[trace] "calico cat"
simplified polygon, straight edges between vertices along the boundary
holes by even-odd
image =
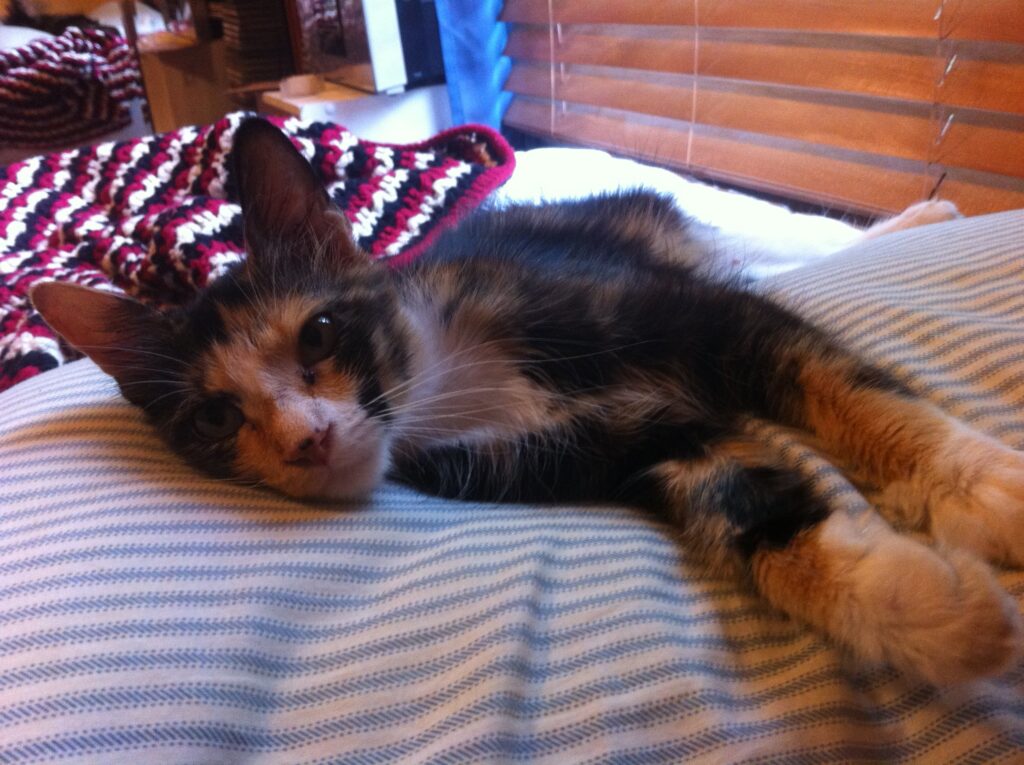
[[[187,308],[162,313],[125,297],[69,284],[36,285],[31,300],[53,328],[115,378],[127,399],[143,408],[175,451],[212,475],[261,483],[297,497],[359,498],[387,476],[443,497],[508,501],[620,501],[648,508],[676,526],[684,542],[716,566],[739,569],[774,606],[811,624],[868,662],[883,661],[937,684],[1003,672],[1018,658],[1022,618],[984,560],[1014,566],[1024,565],[1024,456],[952,419],[806,321],[760,295],[699,275],[700,253],[671,202],[641,191],[578,202],[477,212],[438,239],[428,253],[404,270],[392,271],[356,248],[345,216],[334,207],[309,165],[277,129],[253,119],[237,132],[234,175],[241,197],[248,261],[213,283]],[[878,487],[887,519],[901,529],[930,534],[934,547],[896,531],[878,514],[833,512],[812,485],[744,430],[752,416],[803,431],[858,483]]]

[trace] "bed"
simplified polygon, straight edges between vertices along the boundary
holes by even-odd
[[[0,397],[0,762],[277,762],[414,763],[529,762],[655,763],[1020,762],[1024,756],[1024,668],[969,686],[939,690],[912,682],[888,669],[858,667],[814,633],[774,612],[733,582],[714,579],[688,562],[666,528],[630,507],[514,506],[441,501],[388,484],[360,505],[306,504],[200,477],[168,454],[142,419],[90,361],[78,361],[26,379]],[[770,237],[773,225],[801,229],[799,217],[714,192],[690,208],[725,241],[739,236],[751,249],[737,266],[765,279],[756,284],[838,333],[946,410],[1014,446],[1024,447],[1024,300],[1024,211],[951,221],[857,243],[858,229],[838,222],[809,221],[824,232]],[[538,164],[571,169],[530,177],[531,158],[520,155],[517,173],[492,202],[580,192],[552,185],[575,177],[586,191],[603,186],[585,174],[612,157],[541,155]],[[764,427],[759,434],[820,484],[834,502],[854,512],[864,500],[821,460],[779,431]],[[1024,573],[1005,572],[1000,580],[1017,598],[1024,598]],[[761,235],[749,227],[754,208],[767,217]],[[797,264],[780,256],[797,250],[791,236],[807,244]],[[728,228],[739,214],[747,230]],[[698,191],[676,186],[679,198]]]

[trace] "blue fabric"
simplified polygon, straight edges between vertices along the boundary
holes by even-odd
[[[510,60],[502,54],[507,40],[506,25],[498,21],[503,0],[436,0],[436,4],[447,84],[454,124],[473,123],[484,124],[498,129],[511,97],[503,88],[511,66]]]
[[[1024,665],[1000,679],[937,692],[890,671],[857,669],[806,627],[772,612],[737,582],[709,577],[690,565],[668,529],[638,510],[623,507],[498,505],[435,499],[386,483],[365,504],[301,504],[274,494],[197,475],[167,450],[141,412],[116,396],[115,384],[90,361],[78,361],[20,383],[0,396],[0,763],[27,765],[144,765],[148,763],[340,763],[344,765],[633,763],[639,765],[754,762],[800,765],[882,761],[904,765],[1020,763],[1024,730]],[[761,286],[878,361],[934,402],[1015,447],[1024,446],[1024,409],[1019,404],[1024,368],[1024,210],[922,227],[869,241]],[[786,431],[752,431],[786,464],[799,466],[836,508],[862,508],[865,500],[814,452]],[[1024,603],[1024,570],[1000,573],[1001,584]]]

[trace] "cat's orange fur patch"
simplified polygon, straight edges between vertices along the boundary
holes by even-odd
[[[807,424],[832,455],[842,458],[858,476],[879,486],[915,475],[920,466],[932,460],[948,436],[950,428],[945,417],[928,403],[875,389],[855,386],[851,381],[851,369],[848,363],[825,363],[809,358],[804,361],[799,380],[804,392],[804,407]]]
[[[1023,627],[1014,601],[1000,586],[989,568],[972,556],[955,550],[940,552],[895,532],[871,511],[854,516],[838,511],[819,525],[798,535],[783,549],[762,548],[754,554],[751,564],[755,584],[768,601],[851,647],[861,659],[874,663],[884,662],[936,684],[960,682],[1005,671],[1019,658]]]
[[[731,544],[735,530],[722,513],[709,512],[703,507],[693,507],[711,498],[702,498],[700,488],[707,476],[719,468],[726,458],[717,456],[699,459],[677,460],[666,460],[651,470],[661,485],[666,500],[666,509],[675,523],[682,543],[704,566],[718,574],[738,574],[741,570]]]

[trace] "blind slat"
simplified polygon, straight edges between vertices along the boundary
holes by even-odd
[[[1019,62],[968,58],[959,54],[937,94],[936,85],[940,72],[934,55],[916,54],[854,48],[713,39],[705,36],[700,39],[699,73],[703,76],[788,85],[926,102],[931,102],[937,95],[943,103],[953,106],[1001,111],[1024,116],[1024,58]],[[554,40],[546,28],[512,26],[505,53],[517,61],[548,62],[554,44],[555,63],[591,65],[693,75],[695,64],[693,30],[681,30],[678,37],[648,37],[622,27],[613,34],[597,34],[568,27]]]
[[[929,182],[924,173],[905,172],[818,155],[696,133],[690,146],[686,130],[638,123],[618,116],[580,112],[570,108],[554,112],[554,136],[566,142],[598,147],[666,165],[697,172],[703,176],[811,201],[881,213],[898,212],[920,199]],[[552,115],[546,104],[515,99],[506,114],[505,123],[526,132],[550,134]]]
[[[611,0],[506,0],[502,18],[512,23],[505,53],[514,60],[506,89],[515,94],[507,123],[529,132],[612,149],[682,167],[691,172],[781,194],[836,203],[858,211],[897,211],[932,191],[940,181],[943,195],[959,195],[968,211],[992,211],[1024,204],[1024,0],[711,0],[653,0],[642,4]]]
[[[962,213],[968,216],[1013,209],[1024,209],[1024,189],[1008,189],[956,179],[943,182],[939,193],[940,197],[954,202]]]
[[[796,30],[879,36],[897,36],[1014,42],[1024,42],[1024,3],[1019,0],[892,0],[774,0],[705,0],[698,5],[694,0],[660,0],[656,2],[626,2],[622,0],[506,0],[502,15],[503,21],[538,24],[557,23],[663,25],[692,25],[699,22],[702,26],[713,27]],[[941,5],[943,11],[939,21],[934,18]]]
[[[815,144],[921,161],[939,161],[961,167],[1024,177],[1024,154],[1020,132],[952,121],[942,141],[935,145],[934,137],[938,131],[937,117],[876,110],[857,104],[831,104],[805,100],[716,89],[703,80],[694,99],[691,84],[666,85],[629,79],[556,72],[553,77],[549,67],[525,65],[514,67],[506,86],[511,92],[542,98],[550,98],[554,86],[554,100],[600,106],[772,136],[797,139]]]
[[[533,134],[551,134],[553,117],[554,136],[562,141],[597,147],[692,172],[705,177],[809,201],[873,213],[896,213],[926,196],[938,179],[922,165],[919,170],[893,168],[793,147],[782,147],[759,143],[755,135],[746,140],[695,130],[691,142],[685,125],[670,126],[646,124],[608,111],[586,112],[569,107],[552,112],[547,103],[515,99],[506,114],[506,124]],[[953,201],[967,215],[1024,207],[1024,182],[995,179],[987,185],[978,173],[975,179],[959,178],[954,170],[941,186],[941,197]]]
[[[906,158],[923,160],[927,158],[933,127],[930,120],[895,114],[875,114],[861,110],[731,92],[714,92],[703,83],[695,100],[690,88],[659,85],[622,78],[611,78],[571,74],[554,76],[554,99],[613,108],[685,121],[802,140],[861,151],[878,151]],[[552,81],[547,67],[514,67],[506,86],[511,92],[543,98],[550,98]]]

